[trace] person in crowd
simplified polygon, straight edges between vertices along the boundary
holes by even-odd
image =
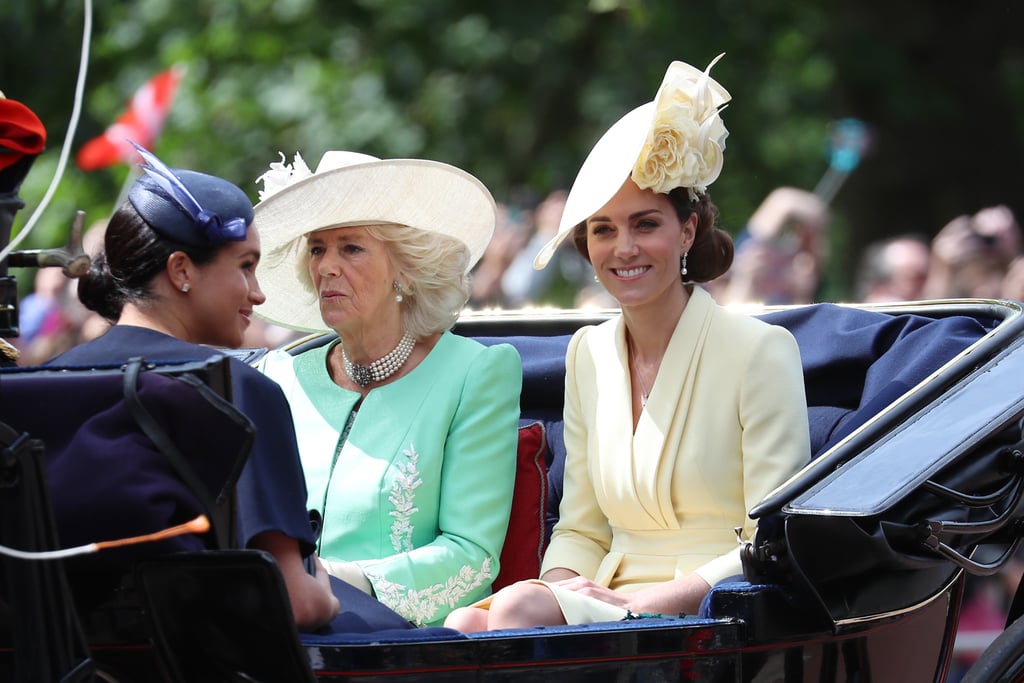
[[[68,290],[68,281],[59,268],[41,268],[36,271],[32,291],[22,299],[19,313],[20,333],[18,344],[27,344],[33,341],[37,336],[49,334],[66,325],[62,311],[65,306],[64,300]]]
[[[471,295],[468,304],[471,309],[494,307],[513,309],[541,305],[572,304],[574,294],[588,278],[585,273],[593,274],[589,267],[574,250],[559,250],[552,267],[539,271],[533,268],[534,254],[556,233],[567,193],[565,189],[554,189],[535,206],[530,204],[499,206],[499,218],[495,235],[472,274]]]
[[[418,625],[439,625],[452,608],[486,597],[499,570],[499,558],[510,517],[516,455],[522,370],[518,352],[508,344],[486,346],[450,331],[469,297],[469,272],[484,251],[495,229],[496,209],[492,195],[475,177],[446,163],[413,159],[380,159],[356,152],[328,151],[313,173],[298,154],[293,164],[275,163],[261,178],[264,187],[254,214],[267,253],[257,270],[269,297],[255,312],[268,322],[295,330],[336,333],[326,344],[292,355],[282,350],[269,354],[258,367],[281,385],[291,405],[309,492],[309,504],[324,520],[317,549],[328,571],[362,589]]]
[[[755,525],[746,511],[809,461],[808,423],[799,350],[789,331],[720,307],[701,286],[729,268],[734,250],[730,236],[714,226],[718,212],[707,191],[721,171],[726,130],[718,112],[731,95],[708,74],[682,62],[671,63],[655,100],[632,110],[612,126],[589,153],[570,191],[558,234],[537,254],[536,267],[544,267],[560,242],[569,235],[621,309],[621,316],[578,330],[567,346],[564,413],[566,462],[560,513],[542,563],[541,579],[515,583],[476,605],[453,612],[445,625],[463,631],[608,621],[646,614],[695,613],[712,584],[741,571],[738,531],[749,540]]]
[[[925,298],[993,298],[1001,296],[1005,278],[1011,263],[1021,252],[1021,231],[1013,212],[1005,205],[986,207],[973,215],[958,216],[945,225],[932,240],[929,272],[924,291]]]
[[[114,323],[107,332],[52,359],[47,365],[75,366],[122,362],[139,355],[154,361],[204,360],[224,349],[239,348],[255,307],[266,299],[255,276],[261,253],[259,233],[252,227],[253,205],[242,189],[221,178],[188,170],[171,169],[141,147],[144,174],[131,186],[127,200],[114,212],[105,231],[103,251],[93,259],[90,273],[79,281],[78,296],[86,307]],[[341,581],[332,581],[314,554],[315,536],[305,504],[306,490],[288,405],[278,385],[248,365],[231,358],[233,401],[256,425],[255,441],[237,484],[237,532],[239,546],[270,552],[281,570],[296,623],[301,630],[398,628],[409,623]],[[369,606],[354,621],[342,620],[354,604]],[[203,549],[200,541],[183,537],[182,550]]]
[[[19,315],[21,325],[20,336],[12,340],[20,350],[19,366],[36,366],[77,345],[95,338],[107,330],[109,323],[102,316],[85,308],[76,295],[77,281],[66,276],[61,268],[52,266],[38,269],[35,276],[33,291],[22,299]],[[82,236],[82,252],[91,256],[102,248],[106,220],[95,223]]]
[[[582,279],[579,274],[585,264],[574,251],[559,252],[566,255],[564,261],[560,259],[557,266],[539,271],[533,268],[533,255],[556,234],[568,191],[559,187],[544,197],[532,212],[532,229],[527,243],[514,257],[502,277],[502,287],[507,307],[518,308],[541,304],[551,304],[558,296],[553,290],[564,282],[574,285]]]
[[[489,308],[506,308],[508,298],[504,285],[504,278],[508,268],[522,251],[529,238],[528,227],[528,214],[520,209],[500,203],[497,207],[497,220],[494,234],[479,262],[472,271],[470,297],[467,304],[470,308],[480,309]]]
[[[923,298],[924,286],[929,273],[930,247],[928,241],[923,237],[908,234],[896,236],[869,244],[862,255],[857,277],[856,290],[856,301],[875,303],[919,300]]]
[[[779,187],[769,193],[748,220],[743,235],[736,248],[736,258],[731,270],[711,285],[721,303],[805,304],[813,302],[821,285],[827,254],[826,232],[831,219],[828,205],[814,193],[794,187]]]
[[[1024,256],[1016,256],[1008,267],[1006,274],[1003,281],[1000,297],[1024,303]]]

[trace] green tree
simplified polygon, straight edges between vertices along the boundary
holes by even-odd
[[[478,175],[500,199],[514,201],[568,185],[593,141],[623,112],[651,98],[670,59],[703,66],[721,52],[727,53],[714,72],[735,97],[724,116],[730,131],[725,172],[712,190],[725,228],[737,234],[762,197],[779,184],[812,189],[827,167],[826,146],[830,122],[852,116],[871,124],[875,146],[835,199],[829,298],[845,298],[855,260],[867,241],[905,230],[932,234],[952,216],[1003,202],[1022,215],[1019,161],[1024,155],[1024,59],[1019,2],[979,2],[972,6],[929,0],[818,3],[804,0],[771,3],[592,0],[492,2],[461,0],[139,0],[97,4],[83,120],[75,137],[75,150],[116,118],[137,86],[171,64],[185,64],[187,73],[156,151],[172,165],[199,168],[231,178],[256,197],[255,179],[278,154],[300,150],[312,166],[327,148],[350,148],[381,156],[423,156],[453,163]],[[0,89],[37,110],[50,132],[50,149],[38,162],[22,194],[30,203],[43,194],[70,115],[82,21],[82,3],[58,0],[10,0],[0,12],[0,33],[8,38],[0,68]],[[123,165],[89,174],[71,167],[36,240],[59,243],[76,207],[98,220],[110,213],[129,169]]]

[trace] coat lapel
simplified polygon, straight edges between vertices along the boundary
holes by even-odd
[[[662,528],[678,528],[679,524],[672,495],[672,482],[695,384],[696,372],[715,308],[712,299],[702,288],[694,287],[689,301],[673,333],[644,410],[641,414],[632,443],[632,458],[636,475],[637,490],[653,497],[643,505],[655,516],[657,525]]]
[[[595,428],[598,436],[587,440],[595,446],[593,453],[597,456],[596,466],[601,474],[594,477],[594,483],[602,488],[604,500],[636,500],[645,509],[649,501],[638,495],[632,453],[633,447],[631,393],[627,350],[625,343],[625,324],[620,316],[590,331],[586,336],[591,356],[597,365],[594,369],[597,378],[595,404]]]

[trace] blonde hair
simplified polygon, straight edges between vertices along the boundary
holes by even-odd
[[[470,290],[468,274],[470,254],[469,249],[461,240],[439,233],[403,225],[373,225],[366,228],[370,235],[388,244],[403,296],[402,315],[405,328],[418,338],[451,329],[469,298]]]
[[[418,339],[451,329],[469,298],[470,290],[468,274],[470,254],[468,247],[460,240],[440,233],[398,224],[363,225],[371,237],[386,243],[403,299],[400,305],[404,327]],[[306,250],[296,249],[296,273],[302,286],[312,297],[315,306],[316,296],[308,269],[308,258]],[[307,235],[295,242],[305,245]]]

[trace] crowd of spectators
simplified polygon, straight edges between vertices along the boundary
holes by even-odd
[[[1000,298],[1024,300],[1024,255],[1020,225],[1010,208],[1001,205],[954,217],[931,238],[922,233],[901,233],[870,243],[863,249],[847,301],[874,303],[953,298]],[[821,301],[829,265],[830,207],[811,192],[782,186],[768,194],[736,236],[735,262],[726,275],[706,285],[720,304],[804,304]],[[559,188],[530,206],[509,204],[499,206],[500,219],[493,240],[472,275],[472,290],[469,307],[477,310],[534,307],[577,308],[610,307],[614,304],[594,278],[592,269],[570,244],[561,246],[549,268],[535,271],[532,258],[557,228],[567,193]],[[8,340],[21,352],[20,365],[38,364],[76,344],[93,338],[106,329],[106,322],[83,308],[75,295],[76,281],[66,279],[59,269],[49,268],[34,272],[34,288],[20,301],[20,336]],[[247,346],[274,348],[300,338],[302,334],[254,320],[247,336]],[[88,231],[83,242],[87,253],[101,242],[102,224]]]

